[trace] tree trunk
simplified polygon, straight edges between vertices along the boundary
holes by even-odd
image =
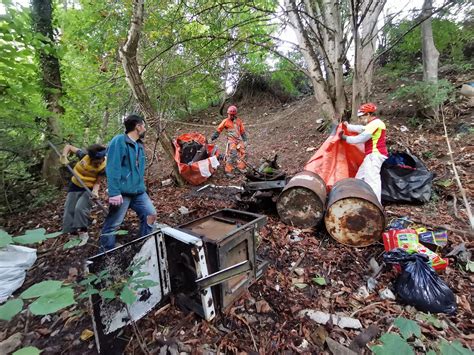
[[[354,70],[352,88],[352,117],[354,120],[357,116],[357,110],[361,103],[369,101],[372,89],[373,75],[374,70],[373,59],[376,51],[377,35],[377,21],[387,0],[378,1],[366,0],[353,3],[351,10],[351,19],[352,31],[354,40],[355,54]]]
[[[316,100],[320,106],[321,114],[325,119],[337,122],[341,114],[342,101],[345,105],[343,90],[343,86],[336,87],[336,82],[342,82],[342,65],[341,68],[340,77],[333,69],[326,52],[322,54],[325,49],[315,43],[313,37],[314,33],[320,33],[316,23],[312,23],[310,27],[306,23],[315,17],[310,14],[307,19],[301,13],[298,8],[295,0],[285,0],[285,5],[289,20],[291,25],[295,30],[299,46],[308,68],[306,73],[311,80]],[[306,14],[315,10],[307,0],[304,5]],[[334,41],[336,37],[332,34],[331,36],[327,36],[327,41]],[[322,66],[326,66],[326,79],[323,72]],[[321,45],[324,40],[323,38],[319,38]]]
[[[438,65],[439,53],[435,46],[433,37],[431,16],[432,14],[432,0],[424,0],[422,11],[422,17],[425,17],[429,18],[421,24],[422,40],[423,73],[423,80],[428,82],[432,82],[436,83],[438,80]]]
[[[62,95],[62,86],[59,60],[55,55],[47,53],[44,49],[39,49],[38,51],[42,74],[43,90],[43,95],[48,109],[51,113],[47,120],[48,131],[46,139],[57,138],[60,134],[58,119],[64,112],[64,108],[60,105],[60,99]],[[32,0],[31,5],[34,30],[49,39],[51,43],[45,43],[46,46],[51,46],[55,44],[54,33],[52,23],[52,15],[53,9],[51,0]],[[59,165],[59,160],[54,151],[48,150],[43,162],[42,173],[44,179],[49,182],[56,185],[60,184]]]
[[[105,110],[103,116],[102,122],[102,126],[100,130],[100,132],[97,138],[96,143],[98,143],[103,144],[104,142],[105,137],[107,133],[108,126],[110,118],[110,113],[108,105],[106,105]]]
[[[126,76],[126,79],[133,94],[138,103],[140,110],[150,127],[156,130],[159,137],[160,143],[167,157],[173,166],[175,178],[180,186],[183,186],[185,182],[179,173],[178,167],[174,160],[174,147],[170,138],[162,128],[160,118],[156,110],[154,109],[140,73],[137,58],[138,44],[144,17],[144,0],[133,0],[133,13],[126,43],[119,49],[119,53]]]

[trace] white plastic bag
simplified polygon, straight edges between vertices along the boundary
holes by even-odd
[[[36,260],[36,249],[14,245],[8,245],[5,247],[0,249],[0,303],[6,301],[9,296],[23,284],[27,270],[33,265]]]

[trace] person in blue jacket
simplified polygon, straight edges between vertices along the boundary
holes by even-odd
[[[136,212],[140,220],[140,235],[143,236],[150,233],[153,225],[156,220],[156,211],[151,200],[146,191],[144,179],[146,161],[146,157],[142,141],[146,131],[145,123],[142,117],[132,114],[124,119],[125,133],[114,137],[108,145],[106,171],[110,207],[101,232],[100,243],[101,250],[109,250],[115,247],[116,232],[122,223],[129,208]]]

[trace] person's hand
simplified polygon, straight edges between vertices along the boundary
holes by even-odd
[[[343,121],[342,124],[345,128],[346,127],[348,126],[348,122],[347,121]]]
[[[123,203],[123,199],[122,195],[116,195],[118,196],[109,197],[109,204],[115,206],[119,206]]]
[[[62,154],[63,155],[61,155],[59,160],[62,165],[68,165],[69,163],[69,162],[66,156]]]

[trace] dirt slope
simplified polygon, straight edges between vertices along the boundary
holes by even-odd
[[[412,307],[406,307],[395,301],[381,299],[378,292],[390,286],[395,274],[388,269],[383,269],[375,292],[365,299],[356,296],[358,288],[366,284],[369,273],[369,259],[374,258],[381,264],[383,248],[380,244],[365,248],[349,248],[336,243],[322,230],[311,229],[300,231],[301,242],[290,243],[289,238],[294,229],[281,223],[274,215],[270,215],[268,222],[261,232],[262,241],[257,252],[272,264],[266,275],[250,289],[248,295],[238,302],[230,313],[209,324],[192,314],[187,315],[174,306],[158,314],[152,312],[137,324],[151,351],[157,354],[165,344],[182,343],[195,353],[212,353],[218,351],[230,353],[323,353],[328,351],[320,340],[324,334],[347,346],[359,332],[330,325],[322,327],[309,320],[298,317],[298,312],[308,307],[326,312],[341,312],[360,320],[364,328],[374,324],[385,332],[397,316],[402,316],[414,319],[417,313]],[[424,160],[445,186],[434,185],[433,201],[423,206],[393,205],[385,207],[390,213],[405,215],[424,223],[450,226],[449,244],[444,253],[463,242],[472,249],[472,243],[463,231],[467,230],[466,213],[455,185],[440,122],[428,122],[417,128],[410,126],[410,117],[400,115],[400,106],[386,100],[389,89],[385,86],[376,92],[376,101],[381,108],[381,116],[387,124],[388,144],[394,148],[409,148]],[[300,170],[313,153],[305,150],[319,145],[327,136],[316,131],[319,110],[311,96],[284,106],[265,100],[238,104],[239,114],[246,124],[250,140],[248,148],[250,162],[256,165],[261,157],[270,157],[278,152],[280,165],[290,174]],[[32,316],[24,312],[2,327],[0,341],[17,332],[24,334],[23,345],[32,344],[44,350],[43,354],[69,353],[74,354],[96,353],[92,338],[83,342],[78,336],[86,329],[93,330],[86,302],[80,301],[77,305],[47,320]],[[161,222],[178,225],[221,208],[237,206],[232,198],[215,199],[191,193],[194,188],[161,187],[160,181],[169,175],[170,168],[160,156],[149,175],[149,189]],[[62,246],[67,240],[66,236],[47,241],[39,247],[39,259],[28,274],[24,285],[16,294],[42,279],[56,279],[73,282],[82,280],[84,260],[97,252],[97,240],[103,217],[101,212],[94,211],[91,243],[84,247],[63,251]],[[455,316],[439,316],[449,327],[437,330],[431,323],[422,322],[422,332],[430,343],[442,337],[449,340],[458,339],[466,345],[472,344],[473,315],[471,307],[473,275],[459,269],[452,257],[451,264],[441,276],[457,295],[458,311]],[[472,111],[461,105],[448,111],[448,124],[457,166],[468,195],[473,196],[473,156]],[[38,211],[31,211],[8,217],[2,223],[9,232],[19,234],[22,230],[43,227],[53,232],[60,229],[63,199]],[[209,137],[220,119],[215,108],[190,117],[188,123],[169,123],[167,128],[174,137],[181,132],[200,131]],[[132,239],[137,230],[137,219],[130,213],[122,228],[130,231],[129,235],[120,237],[123,242]],[[131,330],[127,329],[124,335],[129,341],[127,353],[140,353]],[[220,171],[210,182],[220,184],[234,184],[243,178],[230,181]],[[290,273],[291,265],[299,260],[304,273],[300,276]],[[325,277],[327,286],[319,286],[310,281],[315,277]],[[182,215],[177,211],[181,205],[192,211],[189,215]],[[295,279],[310,286],[303,289],[294,286]],[[220,137],[219,144],[223,148],[224,138]],[[154,149],[149,142],[148,151]]]

